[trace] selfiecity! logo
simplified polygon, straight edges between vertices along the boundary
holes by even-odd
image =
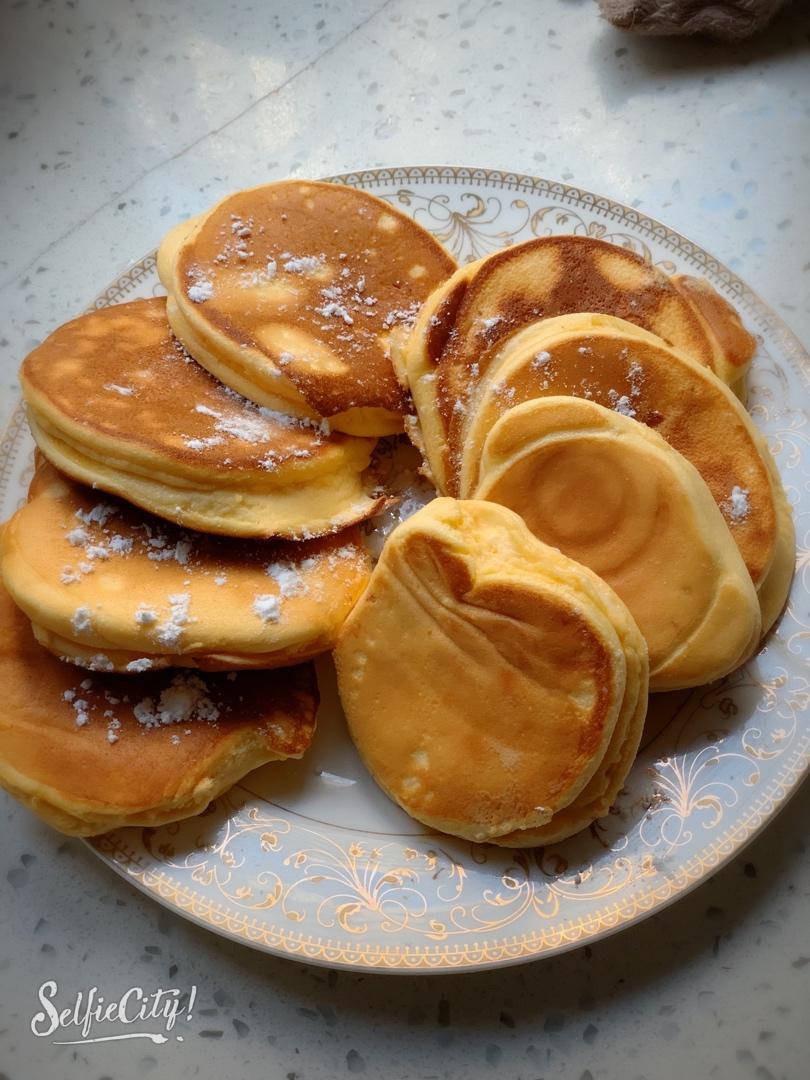
[[[193,985],[187,993],[177,988],[159,989],[149,992],[140,987],[129,988],[116,1000],[107,1000],[95,986],[77,993],[70,1003],[60,1008],[55,1003],[59,991],[56,981],[48,980],[39,987],[38,996],[42,1009],[33,1016],[30,1026],[33,1035],[43,1038],[76,1030],[77,1038],[51,1040],[58,1045],[74,1045],[134,1039],[146,1039],[157,1045],[170,1042],[168,1033],[172,1032],[178,1020],[190,1021],[197,988]],[[95,1035],[98,1026],[113,1023],[163,1028],[157,1031],[140,1030],[108,1035]],[[184,1037],[178,1034],[173,1037],[182,1042]]]

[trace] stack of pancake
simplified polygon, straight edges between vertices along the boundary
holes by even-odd
[[[756,346],[733,309],[705,283],[686,277],[669,278],[632,253],[597,240],[566,236],[529,241],[460,269],[428,299],[412,332],[396,351],[395,365],[412,392],[416,413],[410,425],[439,491],[458,497],[491,499],[519,512],[536,536],[598,572],[628,605],[650,646],[652,690],[695,686],[728,673],[750,656],[784,604],[793,572],[794,537],[791,516],[774,461],[744,407],[744,376]]]
[[[456,268],[452,259],[428,233],[372,195],[333,185],[290,181],[239,194],[172,232],[160,250],[160,268],[170,295],[96,310],[60,327],[22,363],[21,382],[38,457],[27,501],[0,534],[0,636],[8,701],[0,726],[0,783],[62,831],[87,835],[121,824],[157,824],[199,812],[215,796],[262,762],[302,754],[312,737],[319,694],[311,658],[332,648],[344,619],[368,583],[371,561],[359,525],[390,503],[373,458],[377,437],[401,430],[408,402],[388,359],[388,339],[395,329],[411,323],[424,299]]]
[[[12,691],[0,728],[0,783],[63,831],[88,834],[122,823],[156,824],[200,811],[215,795],[263,761],[302,754],[312,737],[318,694],[310,658],[333,648],[350,734],[378,784],[414,818],[466,839],[513,846],[553,843],[588,825],[616,800],[638,748],[650,691],[689,687],[723,676],[750,656],[784,604],[793,566],[793,526],[775,465],[742,404],[754,342],[733,310],[703,281],[665,275],[628,251],[589,239],[557,236],[516,246],[460,269],[429,233],[379,199],[349,187],[289,180],[235,194],[167,234],[157,265],[168,296],[97,310],[61,327],[25,360],[20,376],[39,458],[27,501],[0,533],[0,642]],[[441,497],[418,511],[386,477],[379,443],[407,431]],[[367,535],[369,519],[382,513],[397,521],[374,568]]]
[[[683,276],[669,278],[631,252],[588,238],[565,236],[529,241],[461,268],[428,298],[411,333],[394,341],[394,365],[416,408],[406,425],[442,498],[395,531],[340,636],[336,656],[341,697],[357,747],[383,789],[418,820],[462,837],[510,846],[555,842],[581,829],[607,810],[621,788],[638,746],[648,692],[697,686],[725,675],[752,656],[785,602],[792,575],[795,543],[789,507],[772,457],[744,408],[745,375],[756,345],[733,310],[707,283]],[[412,627],[392,657],[385,652],[398,624]]]
[[[492,502],[440,498],[427,505],[394,531],[374,572],[368,589],[345,623],[335,655],[340,693],[352,735],[364,761],[384,790],[412,815],[430,826],[472,840],[519,847],[550,843],[579,830],[609,810],[635,757],[647,709],[648,669],[646,643],[625,606],[597,575],[534,538],[519,516]],[[408,628],[400,649],[390,646]]]

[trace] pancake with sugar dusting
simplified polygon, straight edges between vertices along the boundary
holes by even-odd
[[[662,691],[701,685],[728,674],[748,658],[758,643],[761,625],[757,593],[721,513],[697,470],[651,429],[589,400],[567,397],[552,397],[526,402],[507,411],[495,425],[485,442],[480,481],[474,497],[491,500],[518,512],[536,537],[598,573],[626,604],[648,645],[651,691]]]
[[[0,535],[0,571],[9,594],[31,619],[36,638],[53,653],[93,670],[141,671],[170,666],[194,667],[210,670],[277,667],[296,663],[332,648],[339,628],[367,584],[371,564],[357,529],[306,542],[262,542],[193,533],[166,523],[118,499],[99,500],[98,494],[63,477],[47,463],[40,463],[31,486],[28,503],[15,513]]]
[[[682,277],[678,286],[666,275],[631,251],[586,237],[558,236],[529,241],[496,253],[462,268],[427,301],[403,349],[396,341],[395,367],[412,392],[431,469],[441,491],[457,495],[458,433],[479,380],[485,378],[491,358],[512,335],[538,321],[575,313],[602,313],[619,317],[655,334],[696,362],[708,366],[728,382],[739,383],[753,354],[755,341],[749,336],[749,350],[742,350],[740,336],[745,333],[735,312],[708,286],[716,300],[700,307],[694,296],[704,297],[703,287],[695,291]],[[721,325],[723,310],[737,331],[733,346],[713,332],[706,310],[711,309],[714,322]]]
[[[304,538],[333,532],[373,514],[381,502],[366,493],[362,475],[374,447],[373,440],[328,433],[327,426],[263,410],[228,390],[191,359],[173,336],[166,318],[165,300],[157,297],[98,310],[63,325],[25,359],[20,374],[32,432],[44,455],[72,478],[125,498],[155,514],[191,528],[234,536]]]
[[[225,383],[260,404],[296,415],[328,418],[335,429],[359,435],[387,435],[402,430],[402,416],[408,411],[407,396],[395,377],[388,354],[388,337],[395,326],[412,323],[420,304],[457,268],[453,259],[427,231],[387,203],[363,191],[329,183],[289,180],[250,189],[227,197],[208,212],[173,229],[161,243],[157,268],[169,295],[169,318],[175,333],[197,360]]]
[[[375,780],[406,812],[429,826],[473,840],[522,845],[549,842],[576,832],[609,809],[636,754],[646,709],[648,667],[645,643],[625,606],[595,574],[538,541],[515,513],[492,503],[438,498],[393,531],[366,592],[344,625],[335,653],[339,690],[352,738]]]
[[[773,562],[779,527],[781,486],[769,462],[769,453],[749,414],[730,390],[706,368],[665,345],[660,339],[622,320],[600,315],[571,315],[539,323],[513,336],[492,354],[486,377],[477,386],[460,434],[461,494],[468,497],[477,489],[483,444],[498,418],[511,407],[535,398],[561,395],[585,397],[651,427],[696,468],[708,486],[727,523],[756,587],[762,584]]]
[[[133,677],[95,673],[90,676],[60,662],[34,642],[27,618],[0,587],[0,655],[4,685],[4,708],[0,717],[0,785],[56,829],[71,835],[93,835],[125,825],[154,826],[195,815],[250,771],[270,761],[301,757],[312,739],[319,696],[313,665],[306,664],[274,671],[215,674],[160,672]]]

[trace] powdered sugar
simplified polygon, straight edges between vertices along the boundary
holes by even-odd
[[[633,406],[630,398],[626,395],[619,395],[616,390],[611,389],[608,394],[612,409],[619,414],[632,418],[636,417],[636,411]]]
[[[187,293],[189,299],[196,303],[203,303],[213,297],[213,283],[209,280],[198,280],[188,286]]]
[[[748,517],[750,510],[750,492],[736,484],[732,489],[729,499],[724,502],[723,508],[726,512],[727,517],[730,517],[732,522],[736,524],[744,520]]]
[[[268,284],[275,279],[277,272],[277,262],[272,258],[268,258],[263,268],[250,271],[243,271],[240,278],[240,284],[242,288],[254,287]],[[240,258],[247,258],[247,253],[237,249],[237,253]]]
[[[502,408],[508,407],[514,403],[516,395],[516,388],[513,386],[508,386],[504,380],[499,380],[492,383],[492,390],[496,397],[500,399],[500,403]]]
[[[78,527],[69,531],[65,534],[65,538],[71,546],[82,546],[89,542],[89,535],[86,529]]]
[[[170,611],[168,616],[155,628],[155,638],[162,645],[170,648],[176,646],[179,642],[184,629],[191,620],[189,613],[191,597],[187,592],[168,596]]]
[[[279,597],[271,594],[260,594],[255,597],[252,607],[253,613],[266,622],[278,622],[281,616],[281,605]]]
[[[616,389],[611,389],[607,392],[611,408],[615,411],[630,418],[635,418],[637,414],[635,404],[640,396],[645,374],[642,366],[637,360],[633,360],[628,364],[627,373],[627,378],[629,394],[620,394]],[[626,347],[622,352],[622,359],[627,359],[628,351]]]
[[[150,626],[155,624],[158,620],[157,612],[153,609],[141,604],[137,609],[134,616],[135,623],[140,626]]]
[[[268,576],[272,578],[278,586],[280,596],[285,599],[306,594],[308,590],[306,582],[297,568],[290,563],[274,562],[267,565],[265,569]]]
[[[134,542],[131,537],[125,537],[119,534],[114,534],[109,542],[109,550],[116,554],[127,554],[132,551]]]
[[[81,606],[76,608],[71,619],[71,625],[75,633],[80,635],[88,633],[93,629],[92,612],[87,606]]]
[[[229,388],[223,387],[221,392],[240,407],[238,412],[228,408],[218,409],[202,403],[194,406],[194,412],[212,418],[215,434],[207,437],[184,438],[185,445],[194,450],[202,450],[225,443],[229,438],[255,445],[263,443],[274,443],[278,437],[278,426],[294,430],[310,429],[318,434],[312,440],[314,446],[320,445],[320,436],[330,434],[328,421],[296,417],[254,404]],[[258,464],[264,468],[272,470],[280,464],[281,458],[272,448]],[[311,448],[298,448],[298,456],[311,454]],[[296,447],[289,452],[295,455]]]
[[[173,678],[170,685],[163,690],[157,702],[152,697],[145,697],[132,708],[137,721],[147,728],[153,728],[165,725],[198,721],[214,723],[219,719],[220,710],[208,695],[208,689],[205,683],[198,675],[180,673]]]
[[[641,365],[637,360],[633,360],[628,367],[627,375],[632,386],[644,381],[644,370]]]
[[[173,560],[184,566],[188,564],[192,548],[192,541],[185,539],[177,540],[173,545],[169,544],[166,538],[162,536],[148,538],[147,544],[152,549],[147,552],[148,560],[155,562],[163,562]]]
[[[81,727],[87,724],[89,720],[89,703],[84,699],[75,699],[73,702],[73,707],[75,714],[75,722],[76,726]]]
[[[186,290],[188,298],[195,303],[203,303],[212,298],[214,291],[213,282],[198,266],[187,271],[188,282]]]
[[[75,517],[86,525],[97,524],[101,526],[106,525],[107,520],[118,512],[117,507],[108,503],[97,503],[90,511],[76,510]]]
[[[83,660],[79,663],[89,672],[110,672],[116,670],[116,666],[104,652],[96,652],[95,655],[88,660]]]
[[[334,301],[328,301],[323,305],[314,309],[316,313],[326,317],[333,317],[341,319],[347,325],[353,325],[354,321],[344,304]]]
[[[488,317],[483,317],[478,320],[479,326],[478,333],[483,336],[487,336],[503,322],[503,317],[499,315]]]
[[[287,272],[295,274],[303,274],[315,272],[324,266],[324,258],[319,256],[309,255],[310,256],[292,257],[288,258],[283,264],[283,269]]]
[[[387,328],[393,327],[396,324],[401,324],[411,328],[415,321],[421,306],[418,301],[412,301],[411,304],[404,308],[390,310],[386,315],[383,321],[383,325]]]
[[[190,449],[196,451],[202,451],[225,443],[225,439],[219,436],[211,436],[204,438],[184,438],[185,445]]]
[[[148,658],[140,658],[135,660],[128,662],[126,666],[126,671],[132,673],[142,673],[152,669],[154,662]]]

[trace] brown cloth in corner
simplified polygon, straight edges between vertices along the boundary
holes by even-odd
[[[616,27],[647,35],[690,35],[701,34],[717,40],[734,41],[746,38],[762,30],[787,0],[725,0],[721,3],[698,0],[598,0],[602,15]]]

